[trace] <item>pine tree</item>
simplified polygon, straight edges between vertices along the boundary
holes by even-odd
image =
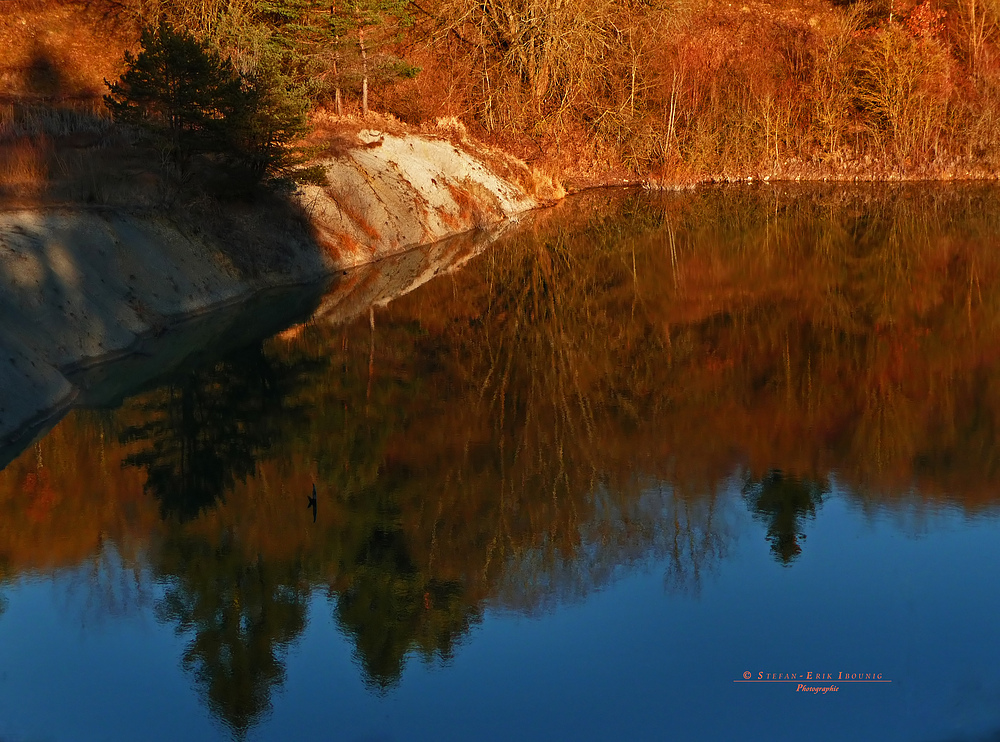
[[[181,172],[185,172],[193,155],[228,150],[227,120],[238,118],[246,102],[241,79],[229,60],[225,60],[189,32],[176,30],[162,20],[157,27],[144,29],[141,36],[142,50],[136,55],[125,52],[126,71],[116,83],[105,82],[110,92],[103,99],[116,120],[136,126],[145,131],[164,151]]]
[[[141,35],[142,49],[137,55],[125,52],[126,70],[118,82],[110,83],[105,102],[116,120],[140,127],[164,151],[183,176],[196,156],[203,155],[233,176],[232,181],[252,184],[268,176],[287,174],[296,159],[289,144],[305,132],[308,102],[301,88],[282,72],[274,53],[265,53],[250,74],[240,75],[234,65],[188,31],[176,30],[163,20],[154,28],[146,28]]]
[[[375,31],[390,30],[396,26],[409,26],[412,22],[408,0],[258,0],[258,17],[272,27],[271,43],[282,50],[284,68],[307,75],[314,86],[319,81],[325,82],[327,91],[332,86],[337,113],[341,113],[342,90],[346,79],[360,82],[362,111],[367,114],[369,82],[376,77],[386,80],[401,77],[410,77],[419,72],[417,68],[397,60],[390,64],[377,64],[377,56],[384,41]]]
[[[280,64],[272,53],[261,58],[254,72],[244,78],[243,95],[239,109],[234,117],[230,133],[233,140],[232,159],[256,181],[268,176],[287,175],[300,161],[300,155],[289,144],[303,135],[307,128],[307,112],[309,103],[302,86],[295,84],[290,77],[282,71]]]
[[[335,8],[331,8],[331,25],[337,29],[338,36],[350,34],[356,37],[361,61],[362,98],[362,114],[367,116],[368,110],[369,81],[373,70],[369,57],[371,43],[367,36],[369,32],[391,23],[397,23],[404,26],[412,23],[408,0],[345,0],[337,13]],[[416,74],[417,69],[407,65],[401,69],[400,77]]]

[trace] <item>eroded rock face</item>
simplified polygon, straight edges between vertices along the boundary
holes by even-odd
[[[0,437],[8,434],[24,424],[69,401],[76,392],[62,373],[77,363],[127,352],[140,335],[157,331],[170,319],[241,299],[251,288],[209,242],[185,237],[179,229],[165,222],[104,211],[54,209],[0,213],[0,390]]]
[[[325,167],[330,184],[326,187],[307,186],[300,199],[315,228],[317,240],[332,262],[345,267],[367,263],[416,245],[427,244],[470,229],[490,227],[539,204],[520,188],[492,172],[484,162],[448,140],[415,136],[403,137],[366,131],[359,136],[365,144],[349,151],[344,157],[319,162]]]
[[[323,162],[331,185],[307,188],[297,196],[309,219],[314,242],[284,233],[278,223],[261,238],[282,253],[281,267],[260,271],[251,276],[226,257],[234,251],[219,235],[164,219],[81,207],[0,212],[0,446],[71,403],[78,391],[65,375],[77,366],[129,353],[139,337],[155,334],[179,319],[244,300],[263,288],[314,281],[331,272],[371,262],[472,229],[492,227],[538,204],[519,187],[500,177],[478,158],[447,140],[427,137],[401,137],[362,131],[361,144],[338,158]]]

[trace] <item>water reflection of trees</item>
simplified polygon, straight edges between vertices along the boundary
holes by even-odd
[[[451,656],[455,640],[466,632],[472,622],[478,618],[479,610],[465,599],[462,583],[439,579],[429,575],[414,562],[409,550],[407,535],[395,523],[397,513],[381,507],[369,533],[351,562],[347,564],[335,583],[337,594],[335,613],[338,623],[354,640],[358,659],[369,683],[382,691],[394,685],[402,673],[407,654],[415,650],[428,660],[436,658],[447,659]]]
[[[270,562],[261,556],[250,562],[232,542],[233,534],[225,534],[218,544],[203,538],[179,535],[169,539],[159,551],[155,569],[168,586],[157,608],[158,618],[173,625],[179,634],[191,637],[183,658],[183,666],[193,674],[212,711],[241,738],[270,707],[270,693],[284,681],[283,652],[304,630],[308,589],[301,581],[299,564]]]
[[[835,470],[839,487],[880,508],[917,497],[949,499],[972,511],[994,504],[999,481],[995,423],[1000,406],[1000,244],[1000,207],[987,189],[969,187],[947,190],[718,191],[623,198],[599,193],[542,215],[458,274],[433,282],[366,319],[344,326],[312,325],[239,357],[208,365],[128,403],[109,424],[101,451],[110,463],[85,483],[81,501],[124,501],[139,472],[169,523],[133,519],[156,546],[150,559],[170,587],[160,615],[192,638],[187,663],[216,712],[235,730],[247,730],[282,677],[281,652],[302,631],[305,595],[318,584],[334,596],[333,616],[355,645],[360,667],[373,688],[391,688],[412,656],[445,661],[488,605],[530,613],[585,595],[633,565],[662,562],[669,589],[694,590],[727,552],[732,507],[749,508],[779,562],[792,564]],[[25,455],[2,473],[7,563],[24,564],[18,526],[41,544],[37,523],[50,523],[54,534],[71,534],[72,519],[107,517],[73,502],[74,470],[86,470],[94,423],[78,415],[54,430],[36,459]],[[52,498],[15,499],[43,462]],[[321,500],[316,524],[304,505],[315,480]]]
[[[772,552],[778,561],[787,566],[802,552],[799,540],[804,538],[804,520],[815,516],[817,507],[822,501],[828,489],[822,484],[805,480],[778,470],[772,470],[760,479],[748,478],[743,487],[743,495],[751,512],[767,524],[767,539],[771,545]]]
[[[119,415],[133,423],[124,428],[119,438],[129,452],[121,466],[145,469],[145,490],[158,501],[161,517],[183,523],[216,506],[238,484],[257,474],[258,459],[303,419],[304,409],[292,401],[293,392],[324,364],[319,359],[287,358],[265,355],[259,343],[182,373],[165,384],[126,403]],[[233,546],[234,535],[230,530],[201,535],[172,532],[154,555],[154,568],[169,586],[157,608],[158,616],[191,638],[182,662],[204,690],[209,706],[240,738],[269,707],[271,691],[284,680],[282,652],[304,629],[307,585],[300,583],[301,565],[282,561],[248,560],[245,552]]]
[[[120,436],[133,450],[123,461],[123,466],[141,467],[146,473],[146,488],[159,502],[162,517],[188,520],[211,507],[239,482],[254,474],[257,456],[268,449],[279,434],[280,426],[289,426],[303,411],[287,403],[289,392],[300,381],[303,369],[282,360],[265,356],[259,345],[247,348],[224,359],[178,375],[177,379],[129,401],[122,412],[124,419],[138,418],[139,422],[127,426]]]

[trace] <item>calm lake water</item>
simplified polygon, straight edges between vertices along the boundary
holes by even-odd
[[[466,241],[344,276],[332,286],[265,298],[248,310],[167,333],[137,359],[81,377],[86,403],[20,451],[8,451],[0,478],[0,732],[1,740],[756,740],[760,739],[974,741],[1000,738],[1000,189],[989,186],[825,188],[763,185],[672,194],[593,192],[533,216],[487,247]]]

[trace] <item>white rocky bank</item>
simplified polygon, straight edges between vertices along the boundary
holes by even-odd
[[[498,224],[515,214],[539,205],[521,187],[495,174],[488,165],[451,140],[411,136],[400,137],[363,130],[359,136],[364,145],[349,151],[345,157],[319,162],[325,167],[331,186],[323,188],[315,186],[304,187],[301,197],[322,248],[339,265],[358,265],[470,229]]]
[[[264,288],[312,281],[332,272],[367,263],[471,229],[491,227],[539,204],[520,186],[501,177],[468,149],[442,138],[386,135],[368,131],[360,134],[360,143],[342,156],[323,161],[331,185],[305,187],[298,197],[310,220],[313,240],[278,237],[285,257],[282,267],[247,279],[225,258],[225,250],[213,237],[163,218],[140,217],[116,210],[55,208],[0,212],[0,447],[27,428],[61,413],[79,393],[65,376],[70,369],[127,354],[140,336],[161,331],[177,320],[245,299]]]

